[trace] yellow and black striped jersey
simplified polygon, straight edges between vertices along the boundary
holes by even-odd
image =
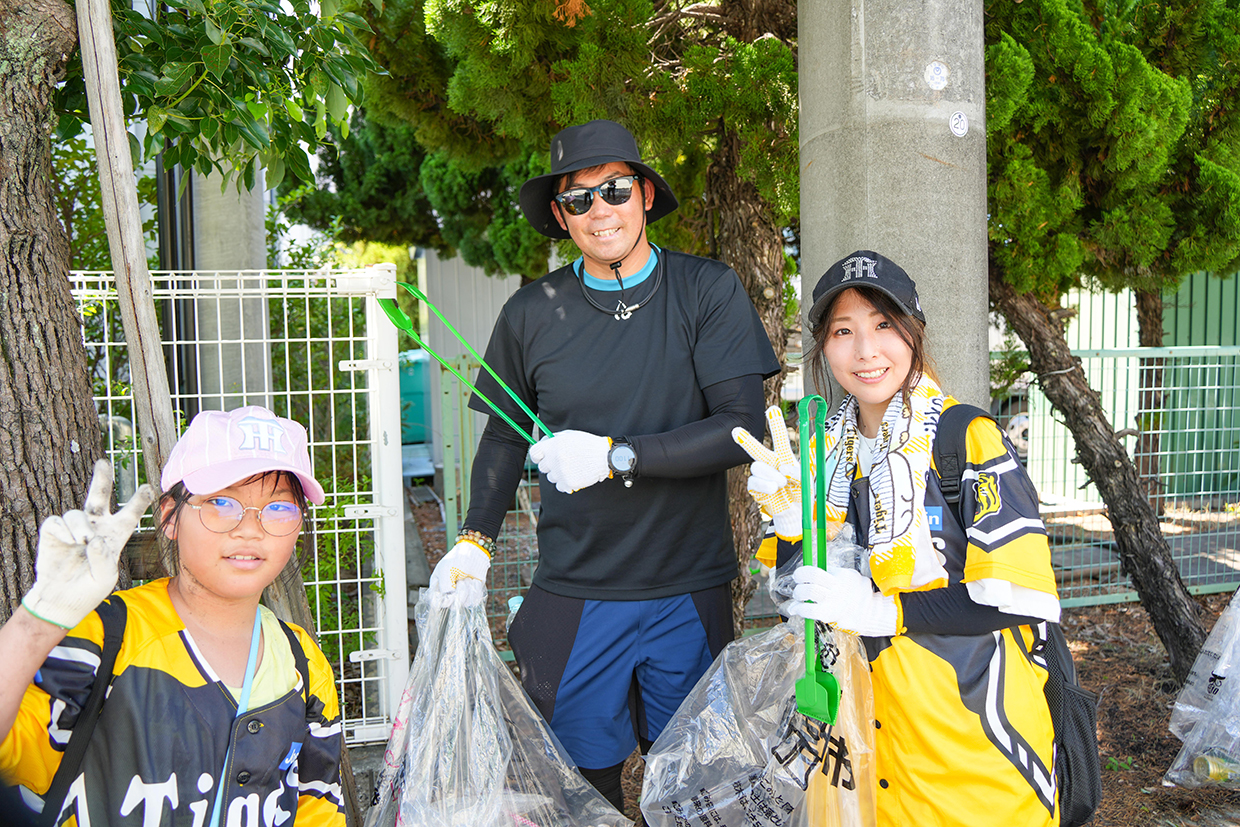
[[[168,598],[166,578],[121,593],[129,613],[114,670],[114,680],[82,762],[79,777],[71,784],[58,824],[116,827],[175,824],[199,827],[206,824],[222,776],[225,785],[220,827],[343,827],[345,821],[339,769],[343,739],[336,689],[330,666],[308,633],[289,625],[305,657],[310,687],[299,674],[288,676],[292,689],[236,718],[237,700],[200,655]],[[99,667],[103,627],[98,615],[93,612],[51,652],[23,697],[17,721],[0,746],[0,772],[8,784],[19,784],[41,796],[48,789]]]

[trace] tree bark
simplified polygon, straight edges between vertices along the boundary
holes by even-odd
[[[1152,508],[1145,497],[1136,469],[1108,421],[1096,393],[1089,385],[1077,359],[1072,356],[1064,338],[1062,322],[1032,294],[1018,294],[992,267],[989,274],[990,299],[1029,350],[1031,370],[1036,374],[1041,388],[1074,436],[1078,459],[1105,501],[1122,561],[1168,655],[1173,676],[1183,683],[1207,634],[1198,621],[1197,610],[1181,579]]]
[[[1137,471],[1147,499],[1158,516],[1162,517],[1164,504],[1161,494],[1160,461],[1160,438],[1163,420],[1163,384],[1165,360],[1160,358],[1140,359],[1139,376],[1139,412],[1136,424],[1139,431],[1136,451]],[[1161,292],[1136,291],[1140,346],[1145,347],[1163,347],[1163,298]]]
[[[0,167],[0,620],[7,619],[32,581],[39,525],[45,517],[81,506],[94,461],[102,455],[101,433],[93,398],[81,328],[68,280],[70,255],[68,239],[57,218],[50,183],[51,160],[49,139],[56,122],[51,106],[52,95],[77,44],[73,8],[58,0],[26,0],[0,4]]]
[[[780,363],[785,359],[787,332],[784,325],[783,294],[783,235],[753,183],[739,178],[739,139],[725,129],[720,136],[720,146],[707,172],[706,193],[708,209],[713,214],[719,259],[734,269],[756,308]],[[755,588],[748,567],[761,541],[759,510],[747,491],[748,467],[743,465],[728,471],[728,491],[732,528],[740,572],[732,587],[734,628],[738,637],[743,629],[745,607]],[[766,406],[779,404],[783,380],[782,373],[764,382]]]

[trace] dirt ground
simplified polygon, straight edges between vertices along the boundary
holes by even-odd
[[[1082,685],[1099,694],[1098,729],[1103,770],[1103,800],[1093,823],[1101,827],[1126,827],[1143,824],[1159,827],[1240,825],[1240,793],[1219,789],[1163,787],[1161,778],[1179,752],[1180,743],[1169,731],[1167,726],[1176,695],[1166,657],[1144,610],[1135,603],[1066,610],[1063,625],[1075,658]],[[1231,598],[1229,593],[1196,598],[1202,609],[1202,624],[1210,629]]]
[[[1161,779],[1181,747],[1167,726],[1176,695],[1165,654],[1143,609],[1136,603],[1065,609],[1063,624],[1083,685],[1099,695],[1098,731],[1103,772],[1103,798],[1092,824],[1101,827],[1240,827],[1240,791],[1164,787]],[[444,552],[443,528],[435,504],[425,504],[418,509],[417,521],[432,566]],[[626,764],[623,777],[627,816],[637,820],[642,764],[635,753]],[[1230,599],[1230,593],[1195,598],[1201,608],[1203,625],[1209,630]]]

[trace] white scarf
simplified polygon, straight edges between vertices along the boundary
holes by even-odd
[[[889,404],[881,423],[870,478],[869,503],[870,574],[884,595],[907,591],[921,591],[948,585],[945,557],[934,549],[925,510],[925,485],[931,462],[933,440],[946,397],[932,378],[922,375],[905,403],[903,392],[898,392]],[[857,470],[858,428],[858,402],[849,394],[825,427],[824,450],[827,459],[827,518],[840,523],[846,517],[852,482]],[[830,456],[838,448],[838,456]]]

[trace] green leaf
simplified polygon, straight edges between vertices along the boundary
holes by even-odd
[[[310,82],[314,92],[317,97],[322,98],[326,96],[329,86],[329,80],[326,74],[322,70],[316,69],[310,73]]]
[[[375,11],[377,15],[383,15],[383,0],[371,0],[371,4]]]
[[[250,36],[239,38],[239,43],[256,52],[265,56],[270,56],[270,52],[262,42],[255,38]]]
[[[326,102],[329,115],[334,122],[341,123],[346,120],[348,113],[348,100],[343,90],[338,86],[333,84],[329,89]]]
[[[193,77],[196,71],[196,65],[188,63],[168,63],[161,68],[161,75],[154,85],[155,93],[162,96],[171,97],[177,94]]]
[[[320,0],[320,17],[324,20],[335,17],[339,10],[339,5],[338,0]]]
[[[126,79],[125,92],[143,97],[150,98],[155,96],[158,78],[154,73],[145,71],[129,72]]]
[[[284,158],[288,171],[300,180],[309,183],[313,183],[313,178],[306,154],[300,145],[296,144],[290,147]]]
[[[281,155],[273,153],[266,166],[265,184],[266,188],[271,189],[277,188],[284,178],[285,168],[285,164]]]
[[[222,79],[223,74],[227,70],[234,52],[234,47],[229,44],[207,47],[202,50],[203,59],[209,71],[218,79]]]
[[[226,38],[225,32],[209,17],[204,19],[204,26],[206,35],[214,45],[219,46],[224,45]]]
[[[201,124],[201,135],[209,141],[213,139],[219,127],[219,121],[214,118],[205,118]]]
[[[285,106],[289,116],[293,121],[298,122],[302,121],[304,117],[304,113],[302,107],[295,101],[290,98],[285,101]]]
[[[71,112],[64,112],[61,115],[56,128],[56,137],[58,141],[63,142],[67,141],[76,136],[82,131],[83,121]]]
[[[147,109],[146,117],[149,129],[151,133],[156,134],[162,130],[168,116],[166,110],[156,106],[152,106]]]
[[[315,101],[316,115],[314,126],[316,141],[322,141],[327,132],[326,102],[320,98]]]
[[[323,69],[332,80],[345,91],[350,99],[355,99],[358,93],[358,81],[344,61],[336,59],[331,59],[324,62]]]
[[[335,22],[345,24],[352,28],[363,31],[373,31],[365,19],[354,13],[346,12],[338,15]]]

